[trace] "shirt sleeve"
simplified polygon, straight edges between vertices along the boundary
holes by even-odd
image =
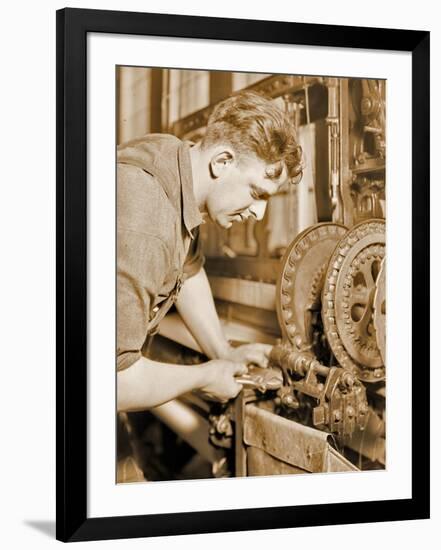
[[[200,236],[199,231],[199,226],[193,230],[194,234],[194,237],[190,245],[185,262],[183,268],[184,275],[184,279],[186,279],[196,275],[203,266],[205,262],[205,258],[202,249],[202,245]]]
[[[148,326],[150,319],[150,310],[161,287],[164,275],[169,267],[168,253],[164,244],[157,236],[141,234],[128,230],[120,230],[117,235],[118,242],[117,247],[118,260],[117,264],[117,371],[128,368],[141,357],[141,350],[147,335]]]
[[[127,369],[141,357],[141,350],[146,338],[152,308],[164,281],[164,275],[170,270],[170,258],[167,246],[160,235],[154,233],[156,225],[154,215],[161,197],[154,195],[162,191],[150,176],[138,169],[122,167],[118,169],[117,192],[117,355],[117,371]]]

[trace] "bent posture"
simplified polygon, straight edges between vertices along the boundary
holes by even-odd
[[[214,110],[208,122],[205,136],[196,146],[169,135],[151,134],[124,144],[118,148],[117,210],[117,402],[119,411],[135,411],[155,407],[195,388],[218,400],[225,401],[236,396],[242,387],[234,378],[245,372],[248,363],[266,367],[268,347],[262,344],[251,344],[232,349],[222,331],[205,271],[197,229],[206,216],[223,228],[252,217],[260,221],[264,216],[267,200],[287,181],[297,182],[301,176],[301,150],[296,141],[294,129],[288,117],[270,101],[255,93],[245,92],[222,101]],[[210,360],[200,365],[176,365],[157,362],[142,355],[142,349],[148,335],[156,331],[159,323],[174,302],[187,327]]]

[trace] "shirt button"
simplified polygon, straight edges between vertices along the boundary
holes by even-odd
[[[155,306],[153,309],[153,312],[156,313],[159,311],[159,306]]]

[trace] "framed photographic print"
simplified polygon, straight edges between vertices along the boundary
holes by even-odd
[[[429,518],[429,32],[73,9],[57,11],[57,539],[73,541]]]

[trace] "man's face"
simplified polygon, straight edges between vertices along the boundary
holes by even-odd
[[[206,206],[210,219],[222,227],[229,228],[233,222],[242,222],[251,216],[260,221],[263,217],[269,197],[277,192],[279,188],[287,179],[286,169],[281,163],[273,164],[268,164],[256,156],[238,157],[230,157],[226,156],[218,158],[212,166],[212,171],[215,176],[209,193],[207,197]]]

